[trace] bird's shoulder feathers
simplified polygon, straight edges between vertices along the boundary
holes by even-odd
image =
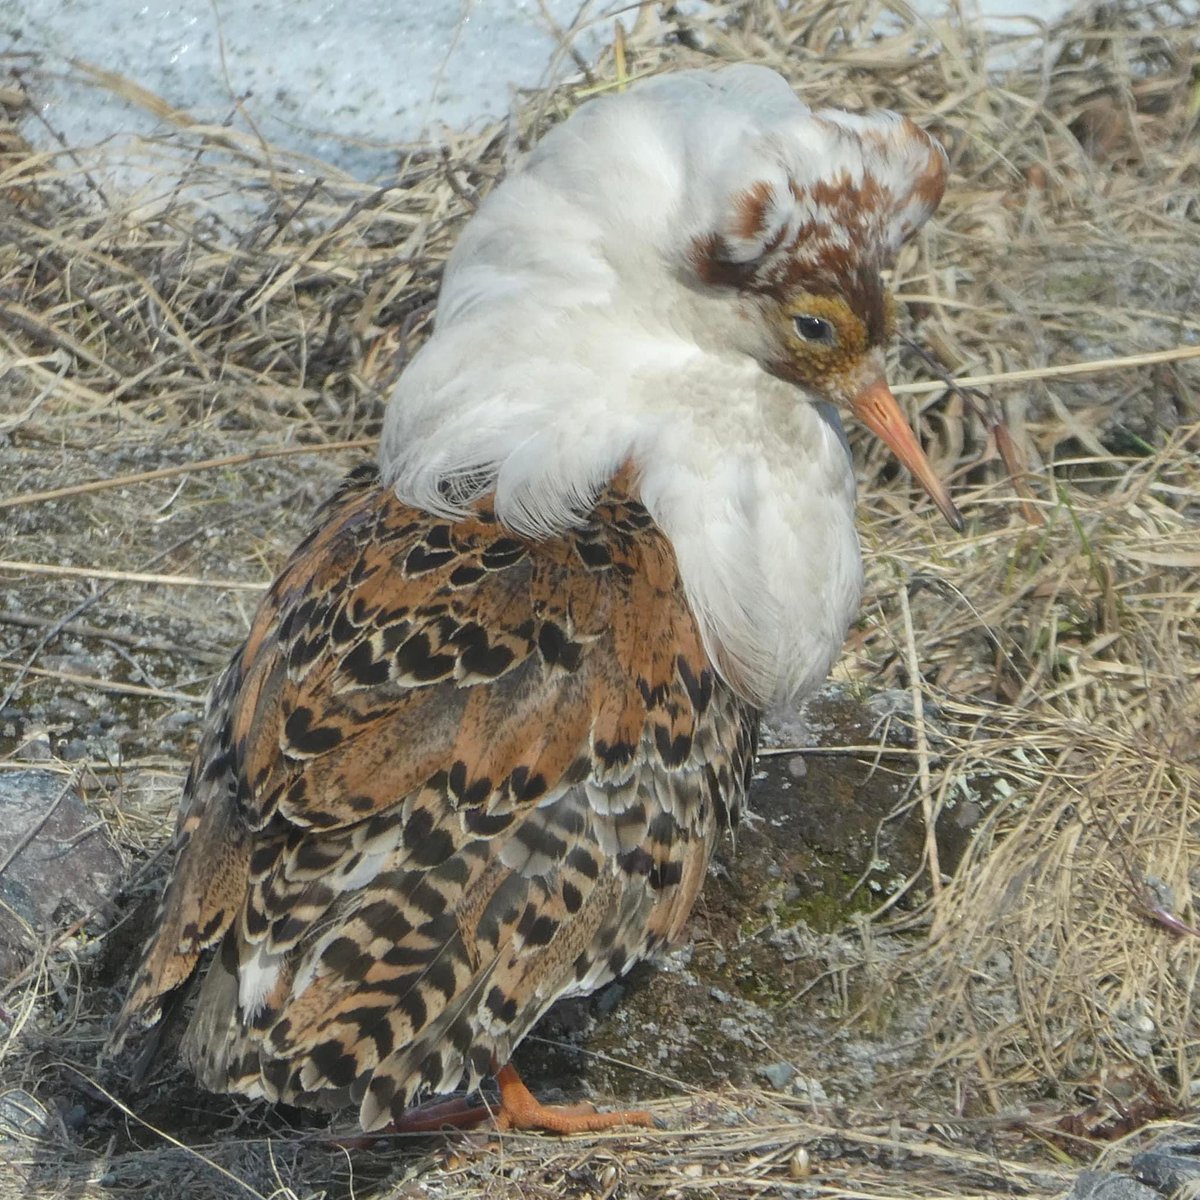
[[[716,834],[741,806],[752,760],[756,715],[721,682],[707,658],[669,544],[640,504],[615,482],[580,527],[542,542],[508,533],[483,500],[465,519],[432,516],[400,503],[371,470],[359,470],[334,497],[262,601],[247,638],[213,691],[203,739],[184,791],[174,872],[122,1023],[153,1022],[163,1001],[215,946],[184,1047],[206,1086],[293,1101],[354,1101],[366,1128],[381,1124],[419,1093],[445,1091],[490,1071],[559,995],[591,991],[679,935],[701,883]]]

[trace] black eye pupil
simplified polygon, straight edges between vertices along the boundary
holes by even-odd
[[[819,343],[832,343],[834,339],[834,328],[830,322],[822,318],[804,315],[800,315],[793,318],[796,331],[800,336],[806,340]]]

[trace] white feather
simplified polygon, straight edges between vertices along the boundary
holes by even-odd
[[[238,993],[239,1005],[245,1022],[250,1023],[265,1004],[267,997],[277,984],[283,961],[283,954],[271,954],[261,941],[254,948],[252,956],[240,966],[238,974]]]
[[[852,518],[855,483],[838,417],[817,398],[764,372],[765,334],[735,289],[702,285],[687,257],[697,238],[719,231],[731,261],[753,261],[779,230],[795,235],[809,221],[830,215],[806,191],[821,180],[860,182],[868,171],[895,199],[871,220],[868,252],[882,262],[928,214],[908,193],[931,153],[929,142],[894,114],[812,113],[773,71],[750,66],[667,75],[585,105],[544,138],[521,169],[494,191],[469,223],[447,265],[434,335],[402,375],[385,419],[381,468],[402,499],[426,510],[457,514],[477,495],[494,490],[498,516],[513,529],[541,538],[579,522],[608,478],[627,460],[639,467],[641,499],[674,545],[686,590],[715,663],[744,694],[760,703],[785,700],[816,686],[834,661],[861,594],[861,568]],[[764,232],[743,236],[734,199],[760,181],[770,187]],[[829,219],[828,241],[845,246],[849,235]]]

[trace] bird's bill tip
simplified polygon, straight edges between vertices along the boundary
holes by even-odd
[[[951,526],[959,533],[966,528],[961,514],[951,499],[944,483],[938,478],[912,430],[905,419],[894,396],[882,378],[864,388],[851,402],[851,409],[857,419],[882,440],[922,486]]]

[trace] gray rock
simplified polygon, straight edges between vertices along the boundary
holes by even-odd
[[[758,1074],[766,1079],[775,1090],[783,1091],[798,1073],[797,1068],[788,1062],[780,1061],[769,1065],[758,1068]]]
[[[830,1104],[829,1097],[820,1081],[813,1077],[799,1076],[792,1081],[791,1088],[794,1095],[808,1101],[814,1105],[822,1106]]]
[[[0,898],[12,913],[0,907],[0,978],[13,971],[29,948],[29,929],[40,938],[84,916],[102,928],[111,912],[111,901],[124,871],[123,862],[101,821],[84,804],[65,775],[45,770],[31,769],[0,773]]]
[[[1131,1163],[1131,1173],[1138,1179],[1167,1195],[1172,1195],[1189,1185],[1194,1189],[1200,1189],[1200,1139],[1177,1140],[1164,1138],[1156,1142],[1146,1150],[1134,1156]]]
[[[1162,1200],[1161,1195],[1143,1184],[1124,1175],[1095,1171],[1082,1171],[1064,1200]]]
[[[46,1135],[50,1129],[51,1119],[47,1110],[35,1097],[22,1089],[12,1089],[0,1094],[0,1161],[17,1157],[23,1146]]]

